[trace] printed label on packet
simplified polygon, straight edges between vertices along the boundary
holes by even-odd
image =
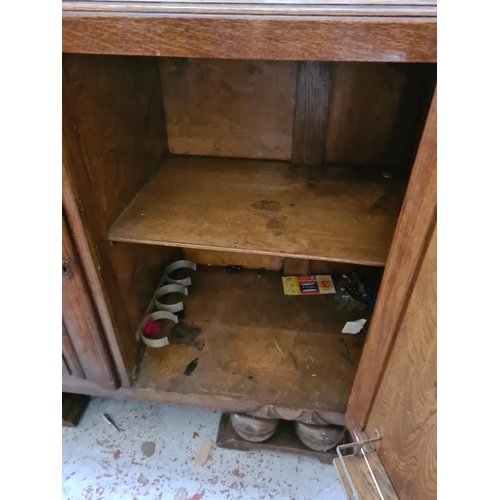
[[[331,276],[327,275],[314,275],[312,276],[288,276],[282,277],[283,286],[285,295],[303,295],[326,294],[332,294],[336,292]]]

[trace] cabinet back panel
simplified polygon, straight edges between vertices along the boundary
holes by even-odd
[[[290,160],[291,154],[296,84],[297,62],[287,61],[215,60],[208,59],[161,58],[160,62],[169,149],[172,154],[210,155],[217,156]]]
[[[334,64],[328,124],[323,161],[327,163],[368,164],[377,164],[386,165],[391,168],[409,170],[414,158],[435,83],[435,65],[413,64],[338,62]]]
[[[160,58],[160,65],[169,149],[172,154],[291,160],[292,150],[296,98],[301,82],[297,80],[298,63],[291,61],[269,61]],[[423,64],[343,62],[324,63],[329,66],[331,75],[327,132],[324,141],[323,162],[337,164],[383,164],[391,168],[410,169],[421,133],[423,119],[430,103],[435,82],[435,65]],[[322,112],[318,105],[318,110],[306,110],[311,117]]]
[[[324,161],[331,163],[357,163],[361,164],[384,163],[386,153],[391,137],[405,80],[405,74],[402,66],[351,62],[334,64],[333,82],[330,100],[330,109],[325,148]]]

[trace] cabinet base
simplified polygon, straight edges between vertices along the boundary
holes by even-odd
[[[332,464],[337,455],[334,449],[324,452],[315,451],[308,448],[299,439],[294,429],[294,422],[285,420],[281,421],[277,431],[271,438],[263,442],[254,442],[246,441],[237,434],[230,421],[230,417],[229,413],[224,413],[221,418],[216,443],[219,448],[245,451],[258,450],[269,450],[307,456],[316,459],[325,464]],[[346,431],[345,435],[339,444],[349,442],[350,437]]]
[[[90,400],[89,396],[78,394],[62,393],[62,425],[66,427],[75,427],[80,420]]]

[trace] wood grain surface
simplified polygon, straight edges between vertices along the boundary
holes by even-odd
[[[130,385],[132,372],[137,360],[138,348],[134,333],[154,291],[159,274],[170,257],[168,250],[150,247],[141,248],[133,245],[118,245],[111,247],[107,238],[107,231],[111,224],[155,171],[167,150],[160,78],[157,60],[150,58],[116,57],[63,54],[63,161],[65,168],[65,203],[74,232],[78,235],[79,251],[84,255],[89,255],[85,267],[100,306],[100,313],[119,373],[121,385]]]
[[[348,428],[353,435],[364,429],[371,409],[403,315],[431,232],[436,221],[436,160],[437,156],[436,127],[436,95],[435,93],[409,184],[380,289],[367,340],[350,399],[346,419]]]
[[[323,146],[325,141],[328,119],[332,67],[331,63],[308,61],[299,61],[297,71],[297,85],[291,162],[295,164],[321,165],[323,158]],[[283,271],[284,275],[297,275],[301,276],[309,274],[310,261],[306,259],[296,259],[287,257],[284,261]],[[309,179],[312,183],[316,169],[311,168],[308,172]]]
[[[104,285],[101,279],[101,271],[95,263],[95,251],[92,247],[82,222],[81,209],[81,204],[77,204],[76,197],[70,184],[69,175],[65,166],[72,155],[77,162],[83,160],[79,153],[79,146],[74,142],[75,136],[67,136],[63,120],[63,146],[62,193],[64,212],[73,235],[74,244],[79,256],[96,309],[112,356],[114,361],[116,370],[122,387],[130,387],[132,366],[127,366],[122,351],[119,340],[120,336],[116,335],[111,317],[112,311]],[[116,304],[120,297],[117,293],[112,299],[112,303]],[[76,154],[69,153],[73,147]]]
[[[304,276],[309,274],[310,261],[306,259],[284,258],[283,273],[286,276],[294,275],[299,276]]]
[[[110,54],[238,59],[352,61],[417,62],[437,62],[436,36],[437,24],[435,17],[428,18],[332,17],[318,17],[228,16],[161,16],[131,13],[80,12],[64,11],[63,16],[63,52]]]
[[[267,161],[222,159],[201,157],[171,156],[164,165],[119,217],[109,232],[110,240],[192,248],[263,254],[322,260],[333,260],[368,265],[383,266],[386,260],[402,201],[405,185],[399,178],[384,179],[380,171],[370,168],[331,167],[310,182],[310,167]]]
[[[333,81],[331,93],[328,123],[324,152],[324,161],[328,163],[367,164],[385,165],[388,171],[401,170],[409,173],[413,164],[436,83],[436,64],[412,64],[336,62],[333,65]]]
[[[68,376],[75,376],[79,378],[84,379],[85,375],[78,359],[78,357],[67,331],[66,327],[63,320],[62,325],[62,347],[63,369],[63,375]]]
[[[332,65],[329,63],[309,61],[302,61],[298,63],[296,100],[293,132],[292,163],[319,165],[323,160],[323,147],[325,140],[328,120]]]
[[[169,150],[172,154],[181,154],[290,160],[291,154],[297,63],[274,61],[247,61],[171,58],[161,58],[160,62]]]
[[[382,437],[381,441],[376,445],[378,453],[401,500],[434,500],[437,496],[437,341],[436,305],[437,299],[436,278],[437,258],[436,253],[437,231],[435,227],[407,307],[385,372],[367,423],[367,432],[370,436],[374,428],[378,429]]]
[[[68,274],[62,278],[62,310],[64,327],[63,334],[67,334],[78,360],[86,379],[107,389],[113,389],[117,386],[114,371],[107,347],[103,339],[102,329],[91,298],[80,263],[78,256],[74,247],[70,232],[66,221],[63,216],[62,223],[62,259],[67,262],[63,265]]]
[[[406,76],[405,65],[345,62],[333,64],[333,82],[331,88],[330,107],[324,152],[324,162],[331,163],[372,164],[386,164],[389,149],[393,145],[391,141]]]
[[[432,100],[437,79],[437,64],[415,63],[417,64],[405,64],[401,65],[405,74],[405,82],[400,95],[397,114],[395,118],[392,134],[386,151],[385,162],[390,169],[400,169],[410,172],[414,163]]]
[[[136,384],[137,388],[157,392],[169,392],[190,396],[197,395],[229,400],[244,400],[255,405],[271,404],[286,408],[344,413],[351,386],[363,345],[364,334],[352,335],[339,335],[347,319],[359,317],[360,311],[335,308],[335,295],[299,296],[285,296],[280,272],[271,271],[261,272],[248,270],[240,274],[227,273],[224,268],[200,267],[193,275],[188,297],[184,300],[185,316],[181,324],[172,328],[168,324],[164,327],[170,338],[170,345],[161,349],[147,348]],[[190,376],[184,375],[185,369],[194,359],[198,359],[196,368]],[[344,344],[348,350],[352,365],[343,357]],[[360,314],[369,316],[370,312],[366,310]]]

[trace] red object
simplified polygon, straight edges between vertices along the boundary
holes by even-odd
[[[149,316],[143,328],[143,334],[146,335],[154,335],[158,333],[159,329],[159,323],[155,321],[150,317]]]

